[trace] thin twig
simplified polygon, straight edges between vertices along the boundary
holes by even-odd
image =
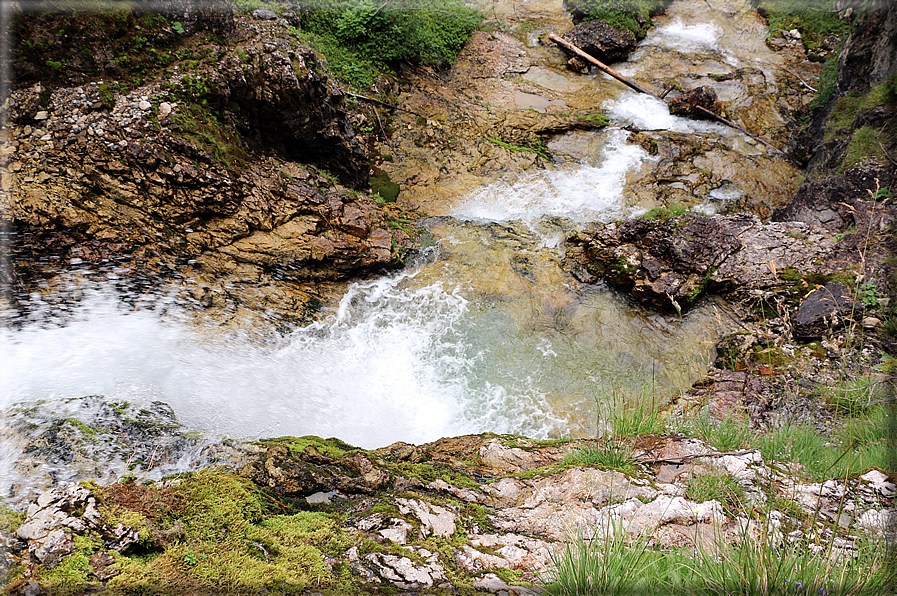
[[[730,455],[736,456],[751,453],[757,451],[754,449],[749,449],[745,450],[716,453],[707,453],[688,455],[677,458],[673,458],[667,459],[661,458],[646,460],[639,460],[638,457],[635,458],[639,463],[646,464],[667,463],[665,464],[680,464],[695,459],[706,457],[720,457]]]
[[[817,89],[814,88],[804,81],[798,74],[783,66],[782,69],[796,78],[806,87],[812,92],[817,93]]]
[[[425,117],[420,114],[416,112],[403,108],[397,105],[390,104],[377,99],[349,92],[343,92],[348,96],[368,101],[379,104],[392,109],[396,109],[402,111],[421,117]]]
[[[384,139],[388,144],[390,143],[389,139],[380,119],[378,111],[374,108],[373,108],[377,121]]]
[[[371,18],[375,17],[384,7],[392,1],[393,0],[386,0],[371,16]]]

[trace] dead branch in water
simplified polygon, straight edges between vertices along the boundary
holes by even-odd
[[[611,76],[638,92],[655,97],[657,96],[614,70],[576,46],[554,34],[550,33],[548,38],[581,58],[595,65],[601,70]]]
[[[669,88],[659,97],[614,70],[576,46],[554,34],[550,33],[547,37],[562,47],[583,59],[595,65],[601,70],[634,90],[641,93],[663,100],[669,91]],[[695,106],[697,110],[719,121],[724,124],[741,132],[754,139],[777,154],[787,157],[785,153],[760,137],[752,133],[735,123],[728,120],[701,106]]]

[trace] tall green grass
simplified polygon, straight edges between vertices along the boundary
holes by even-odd
[[[649,534],[630,539],[619,525],[598,530],[592,538],[577,537],[567,542],[562,550],[551,557],[552,568],[543,576],[547,593],[556,596],[638,595],[643,596],[678,594],[709,596],[882,596],[895,593],[897,578],[893,564],[895,549],[882,539],[868,536],[860,537],[852,554],[836,552],[834,536],[821,540],[804,539],[785,540],[776,527],[767,522],[752,532],[745,528],[729,543],[720,531],[710,546],[699,539],[693,548],[665,549],[651,547]]]

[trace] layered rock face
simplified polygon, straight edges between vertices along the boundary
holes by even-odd
[[[243,23],[233,29],[239,45],[210,47],[214,54],[200,64],[177,64],[162,78],[125,94],[100,83],[49,90],[38,84],[12,92],[9,135],[3,147],[4,217],[15,231],[12,248],[19,275],[9,280],[13,288],[24,289],[29,274],[46,265],[47,252],[65,264],[115,263],[134,272],[164,277],[174,271],[193,280],[184,287],[203,306],[225,306],[227,301],[271,309],[287,320],[306,320],[321,305],[315,284],[363,275],[400,265],[397,253],[410,246],[407,235],[390,229],[388,218],[371,197],[343,187],[322,171],[285,160],[292,156],[331,170],[351,188],[367,186],[368,159],[339,105],[340,90],[321,68],[312,50],[284,37],[288,33],[281,23]],[[267,156],[251,150],[252,137],[273,147]],[[237,296],[221,289],[235,284]]]

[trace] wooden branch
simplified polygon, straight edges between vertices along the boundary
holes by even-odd
[[[604,72],[618,80],[634,90],[641,93],[663,100],[668,91],[659,97],[636,83],[630,80],[574,45],[554,34],[550,33],[547,38],[574,54],[595,65]],[[777,154],[786,156],[785,153],[758,136],[751,133],[742,127],[700,106],[695,106],[697,110],[745,134],[759,142]]]
[[[742,127],[733,122],[728,120],[717,114],[701,106],[694,106],[697,110],[713,118],[718,120],[724,124],[741,132],[749,136],[762,144],[777,154],[785,156],[785,153],[760,137],[751,133]]]
[[[678,458],[665,459],[661,458],[648,460],[640,460],[636,457],[636,461],[643,464],[655,464],[659,463],[668,464],[681,464],[687,461],[707,457],[720,457],[730,455],[736,456],[743,455],[756,451],[755,449],[750,449],[746,450],[725,452],[706,453],[683,456]]]
[[[636,91],[653,97],[657,96],[614,70],[576,46],[554,34],[550,33],[548,38],[569,51],[583,59],[595,65],[601,70]]]
[[[377,99],[344,91],[343,93],[348,96],[379,104],[388,108],[395,109],[409,113],[416,116],[423,117],[422,115],[410,110],[401,107],[397,105],[393,105],[382,101]]]

